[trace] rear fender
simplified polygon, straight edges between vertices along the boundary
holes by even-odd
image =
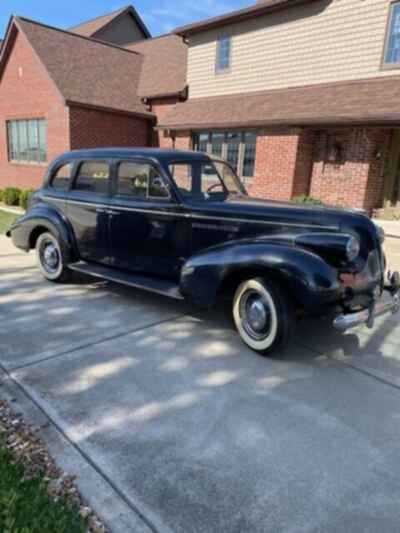
[[[191,257],[182,268],[180,285],[182,293],[189,299],[201,307],[209,307],[213,305],[220,290],[226,286],[228,280],[242,277],[263,276],[267,279],[276,279],[296,302],[308,311],[317,311],[338,298],[340,290],[337,270],[329,265],[320,257],[312,252],[282,243],[250,243],[232,243],[212,248],[204,251]]]
[[[10,228],[9,233],[15,246],[25,251],[28,251],[35,247],[35,243],[38,236],[45,231],[49,231],[58,239],[64,256],[67,262],[76,254],[76,246],[73,237],[73,233],[69,223],[65,217],[54,207],[42,204],[38,204],[33,207],[24,215],[18,218]]]

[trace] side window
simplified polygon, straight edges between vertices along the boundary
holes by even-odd
[[[193,180],[192,171],[193,167],[191,164],[181,163],[169,165],[169,170],[174,181],[180,192],[184,196],[191,196],[193,189]]]
[[[118,167],[118,175],[117,194],[121,196],[146,199],[152,198],[161,199],[167,199],[170,197],[168,189],[165,184],[164,180],[155,167],[149,164],[148,163],[133,162],[121,162]]]
[[[73,189],[77,190],[97,193],[106,195],[108,193],[109,173],[109,166],[107,162],[103,161],[88,161],[81,163]]]
[[[71,162],[60,167],[57,171],[53,177],[51,181],[51,187],[56,190],[63,191],[67,191],[69,187],[69,184],[71,177],[73,165]]]
[[[217,43],[217,47],[216,60],[215,70],[217,74],[219,73],[228,72],[230,68],[231,62],[231,38],[228,36],[223,36],[218,39]]]

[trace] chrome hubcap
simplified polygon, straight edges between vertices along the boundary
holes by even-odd
[[[253,339],[260,340],[268,336],[271,330],[271,314],[268,303],[265,301],[259,293],[253,290],[248,290],[243,295],[240,304],[240,313],[244,329]]]
[[[59,265],[59,253],[55,245],[51,242],[46,242],[43,247],[41,255],[42,263],[46,270],[50,272],[55,272]]]

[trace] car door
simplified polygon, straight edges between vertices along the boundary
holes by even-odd
[[[108,230],[109,216],[108,211],[110,196],[110,164],[107,160],[89,159],[78,162],[76,174],[69,192],[67,206],[67,215],[73,229],[80,257],[85,260],[109,264],[109,237]]]
[[[155,162],[144,159],[116,160],[114,167],[114,180],[110,219],[110,237],[112,265],[119,268],[174,278],[179,275],[180,268],[189,253],[189,242],[188,223],[171,191],[167,179],[162,170]]]

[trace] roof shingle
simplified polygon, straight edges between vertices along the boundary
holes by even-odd
[[[179,36],[170,34],[156,38],[146,40],[128,45],[127,48],[143,55],[144,58],[138,91],[139,96],[144,97],[155,97],[173,95],[181,93],[186,89],[186,82],[187,46]]]
[[[180,129],[227,128],[257,126],[295,126],[369,124],[391,124],[400,122],[400,111],[397,111],[400,97],[400,76],[389,76],[380,78],[309,86],[286,89],[278,89],[261,92],[190,99],[173,107],[163,118],[159,127],[169,129]]]
[[[148,111],[138,95],[139,81],[143,58],[139,54],[119,47],[83,37],[65,31],[50,27],[22,18],[15,18],[16,24],[25,35],[60,92],[66,101],[154,117]]]

